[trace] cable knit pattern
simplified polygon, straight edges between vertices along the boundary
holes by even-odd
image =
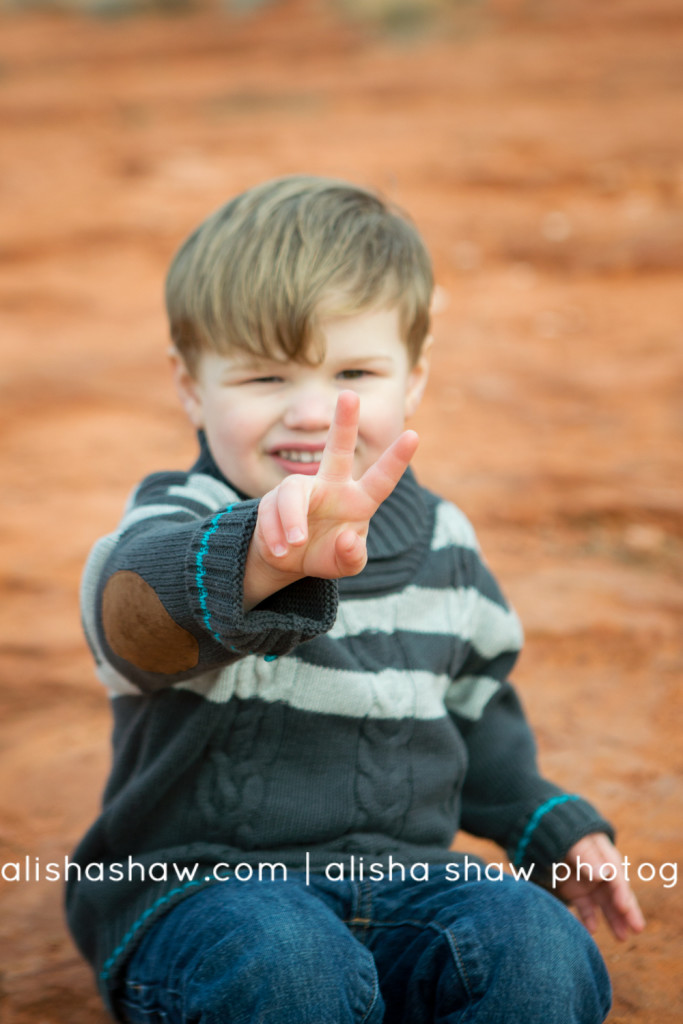
[[[98,972],[105,1000],[124,961],[154,919],[207,881],[214,864],[279,862],[294,870],[309,862],[314,871],[355,854],[380,862],[446,861],[458,827],[495,840],[522,864],[537,862],[540,872],[585,833],[610,828],[587,802],[564,793],[538,773],[533,738],[509,678],[522,641],[521,626],[481,557],[472,527],[458,509],[420,487],[409,470],[372,519],[368,536],[368,563],[360,575],[336,582],[308,578],[286,588],[245,614],[241,608],[244,565],[259,506],[223,480],[202,439],[201,457],[190,473],[154,473],[133,492],[118,530],[97,543],[86,565],[82,589],[83,622],[100,677],[110,693],[114,719],[114,758],[101,813],[71,858],[79,864],[166,864],[195,869],[197,885],[187,887],[171,870],[166,880],[98,881],[70,876],[67,898],[69,924],[81,949]],[[149,671],[146,659],[125,660],[131,642],[115,621],[129,573],[143,597],[151,590],[163,609],[146,628],[162,631],[151,638],[158,652],[167,622],[189,640],[176,672],[169,652],[170,671]],[[106,629],[102,620],[103,596],[112,577],[117,580]]]

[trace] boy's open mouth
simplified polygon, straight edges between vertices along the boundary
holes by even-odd
[[[308,450],[286,449],[281,449],[271,453],[284,461],[306,463],[306,464],[313,463],[319,464],[322,457],[322,450]]]
[[[285,473],[292,474],[315,475],[319,468],[322,457],[322,449],[283,448],[271,450],[270,454]]]

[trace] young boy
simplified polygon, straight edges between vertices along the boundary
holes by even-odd
[[[191,471],[154,473],[135,490],[119,529],[95,545],[83,578],[83,624],[114,711],[114,761],[100,817],[79,845],[69,874],[68,917],[77,943],[96,969],[104,999],[118,1019],[129,1022],[319,1024],[459,1021],[589,1024],[604,1020],[610,1001],[608,976],[591,936],[600,908],[619,939],[643,928],[642,916],[620,868],[610,826],[588,803],[543,779],[537,772],[533,739],[508,676],[521,645],[520,626],[479,554],[473,530],[458,509],[419,486],[408,466],[418,438],[403,426],[420,403],[429,370],[431,266],[420,237],[406,218],[375,196],[343,182],[293,176],[252,188],[216,212],[183,244],[169,271],[167,290],[175,380],[186,412],[199,433],[201,452]],[[532,882],[482,873],[482,863],[449,850],[460,826],[497,841]],[[571,866],[573,879],[555,887],[556,894],[574,903],[586,929],[543,887],[558,860]]]

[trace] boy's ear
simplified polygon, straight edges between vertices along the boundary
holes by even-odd
[[[425,338],[420,354],[416,363],[409,373],[405,407],[406,419],[410,418],[416,411],[423,397],[429,374],[433,337],[430,335]]]
[[[175,386],[182,405],[192,425],[197,429],[202,429],[204,425],[203,418],[203,407],[200,387],[197,381],[191,374],[182,358],[176,349],[172,345],[167,352],[171,363]]]

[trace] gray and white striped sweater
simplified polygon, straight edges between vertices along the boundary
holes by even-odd
[[[612,829],[587,802],[556,787],[538,774],[533,738],[508,677],[521,646],[521,628],[480,555],[473,530],[461,511],[417,485],[410,469],[370,522],[367,566],[358,576],[336,581],[307,579],[284,589],[246,614],[242,612],[242,576],[259,503],[236,493],[221,476],[202,439],[202,457],[189,473],[167,472],[149,476],[132,495],[118,530],[95,544],[81,586],[84,627],[101,678],[110,693],[114,719],[113,764],[100,815],[73,855],[84,872],[79,882],[73,869],[67,887],[68,920],[78,945],[97,970],[105,999],[121,966],[151,921],[205,882],[213,865],[274,862],[315,871],[356,856],[373,863],[451,861],[449,850],[458,828],[498,841],[515,864],[534,865],[537,879],[584,834]],[[114,864],[128,865],[130,856],[140,866],[122,880],[112,878]],[[175,867],[157,881],[141,875],[160,863]],[[183,865],[196,871],[179,883]]]

